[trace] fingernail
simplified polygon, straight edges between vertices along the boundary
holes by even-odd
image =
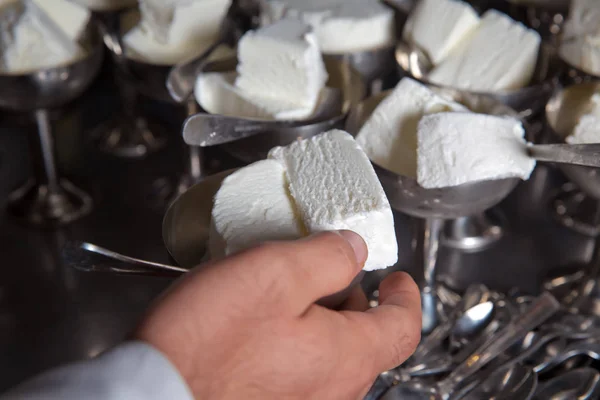
[[[342,230],[337,232],[348,241],[353,248],[357,263],[361,265],[364,264],[367,259],[368,253],[368,249],[366,244],[363,238],[355,232],[346,230]]]

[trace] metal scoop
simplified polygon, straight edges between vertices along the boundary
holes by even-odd
[[[185,122],[183,128],[183,136],[186,143],[192,146],[209,147],[232,142],[253,136],[263,132],[293,129],[297,130],[308,129],[314,130],[317,126],[324,132],[341,122],[345,116],[343,109],[343,92],[338,88],[325,87],[322,92],[320,101],[312,117],[307,120],[271,120],[244,118],[204,113],[200,113],[189,117]]]

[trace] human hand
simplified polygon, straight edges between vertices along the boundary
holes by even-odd
[[[377,375],[402,363],[413,353],[420,339],[421,325],[421,308],[418,288],[410,276],[402,272],[391,274],[380,285],[379,307],[366,311],[366,299],[361,291],[355,291],[347,303],[353,310],[335,311],[313,304],[319,299],[346,288],[360,271],[367,257],[367,249],[363,239],[351,231],[321,233],[295,242],[267,243],[219,261],[204,265],[187,274],[167,291],[150,311],[137,330],[135,336],[159,349],[180,371],[196,398],[206,400],[239,399],[358,399],[364,397]]]

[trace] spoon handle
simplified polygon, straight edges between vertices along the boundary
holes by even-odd
[[[529,155],[539,161],[576,165],[600,168],[600,144],[579,144],[575,145],[565,144],[549,144],[547,145],[538,145],[528,146]]]
[[[179,64],[173,67],[169,73],[167,79],[166,84],[169,94],[176,102],[181,103],[185,102],[190,96],[192,94],[198,73],[206,63],[217,48],[221,45],[225,43],[225,37],[221,36],[199,56],[190,61]]]
[[[105,272],[132,275],[172,276],[179,275],[188,271],[187,269],[175,266],[152,262],[139,259],[123,255],[90,243],[82,242],[70,242],[62,249],[62,258],[65,264],[69,265],[76,269],[87,272]]]
[[[303,130],[318,130],[325,131],[339,124],[346,115],[341,114],[333,118],[317,123],[310,123],[306,121],[292,121],[262,120],[256,119],[232,117],[221,115],[202,113],[189,116],[184,123],[183,130],[183,136],[185,143],[191,146],[208,147],[228,143],[256,135],[262,132],[266,132],[293,128],[295,133],[301,135]]]
[[[514,319],[505,327],[495,335],[494,335],[484,344],[460,365],[445,379],[438,384],[440,391],[445,394],[451,393],[458,384],[470,377],[490,361],[498,356],[515,343],[524,337],[527,333],[541,324],[560,309],[560,304],[550,293],[545,292],[532,302],[528,309]]]

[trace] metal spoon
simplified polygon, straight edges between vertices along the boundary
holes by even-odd
[[[562,144],[549,144],[547,145],[531,145],[527,147],[528,155],[538,161],[585,166],[600,168],[600,144],[582,144],[578,145]]]
[[[421,377],[441,374],[446,373],[452,370],[454,366],[463,361],[462,359],[457,361],[456,357],[445,351],[440,352],[441,346],[441,342],[434,348],[428,348],[426,353],[421,354],[422,357],[407,366],[401,368],[402,373],[414,377]],[[471,338],[478,333],[488,325],[494,314],[495,305],[490,300],[476,305],[467,310],[455,323],[450,334],[456,337],[460,337]]]
[[[477,284],[468,287],[460,303],[448,319],[439,325],[426,337],[422,341],[412,357],[413,361],[421,360],[441,345],[444,340],[446,339],[457,322],[459,320],[467,314],[469,309],[479,304],[488,302],[490,298],[491,293],[487,287],[483,285]]]
[[[418,47],[400,40],[396,47],[396,59],[398,64],[406,71],[410,71],[413,77],[417,79],[426,79],[426,78],[432,70],[434,66],[428,56]]]
[[[341,89],[325,87],[322,92],[320,101],[314,114],[307,120],[272,120],[245,118],[203,113],[196,114],[188,117],[183,126],[183,138],[187,145],[205,147],[214,146],[240,140],[264,132],[289,129],[301,130],[305,126],[309,129],[315,129],[315,125],[321,124],[323,131],[327,130],[341,122],[345,116],[343,109],[343,95]]]
[[[565,349],[567,342],[565,338],[561,337],[558,332],[552,332],[546,333],[538,331],[531,331],[524,337],[522,341],[507,351],[509,359],[508,361],[503,361],[503,366],[509,366],[518,363],[523,363],[534,366],[534,371],[537,372],[546,364],[550,362],[560,353]]]
[[[503,399],[507,400],[511,399],[528,400],[532,398],[538,385],[538,377],[531,367],[527,367],[520,364],[514,364],[514,365],[502,367],[496,370],[483,380],[476,385],[464,395],[461,393],[452,399],[455,400],[480,400],[484,399],[497,400]]]
[[[600,373],[596,370],[592,368],[578,368],[555,377],[540,385],[537,390],[534,398],[537,400],[569,400],[573,399],[582,400],[592,400],[600,398]]]
[[[87,242],[69,242],[62,250],[62,256],[64,263],[82,271],[89,272],[104,272],[122,274],[169,276],[179,275],[189,271],[188,269],[170,265],[143,260],[127,256],[118,253]]]
[[[560,315],[555,321],[550,321],[546,329],[552,330],[560,333],[561,336],[570,339],[580,340],[600,337],[600,318],[593,316],[588,316],[577,314],[564,313],[566,314]]]
[[[245,32],[255,27],[254,19],[259,14],[259,8],[258,1],[250,0],[234,0],[231,5],[226,16],[223,21],[221,27],[217,40],[207,49],[202,54],[195,58],[177,65],[172,68],[167,78],[166,85],[170,95],[176,101],[180,103],[186,102],[193,92],[197,76],[199,72],[206,63],[213,52],[221,45],[228,45],[233,48]]]
[[[546,372],[555,367],[562,364],[575,357],[582,356],[586,356],[595,360],[600,360],[600,343],[596,342],[575,342],[566,347],[564,351],[559,354],[550,361],[539,368],[539,373]]]
[[[421,382],[404,382],[392,388],[383,396],[381,400],[409,400],[413,399],[444,400],[448,399],[458,386],[467,379],[471,377],[484,366],[519,340],[542,323],[559,309],[560,305],[554,297],[546,292],[532,303],[529,309],[514,319],[503,329],[491,338],[443,380],[431,385]]]

